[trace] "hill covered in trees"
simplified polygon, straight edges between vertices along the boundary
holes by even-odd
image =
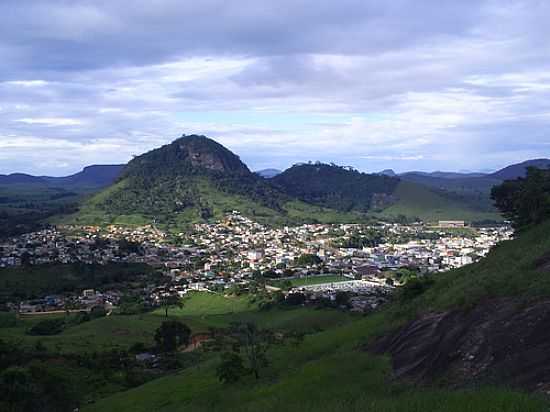
[[[128,163],[115,183],[84,202],[79,211],[68,220],[75,223],[94,224],[114,223],[125,224],[139,224],[154,223],[176,228],[192,223],[220,219],[225,213],[235,210],[257,221],[268,224],[323,223],[355,222],[364,221],[373,216],[426,220],[449,219],[482,220],[499,218],[495,211],[479,209],[457,196],[446,195],[426,186],[409,182],[405,189],[400,178],[376,174],[367,174],[348,167],[319,163],[298,164],[270,179],[266,179],[251,171],[236,155],[218,143],[204,136],[192,135],[182,137],[171,143],[137,157]]]
[[[182,137],[169,144],[137,157],[128,163],[117,182],[85,203],[78,214],[73,217],[75,222],[90,223],[130,223],[141,224],[154,222],[177,227],[189,223],[221,218],[225,213],[236,210],[251,218],[264,223],[284,223],[340,221],[356,221],[363,218],[357,215],[343,214],[329,208],[308,204],[285,192],[257,174],[251,172],[239,157],[218,143],[204,136],[192,135]]]
[[[287,193],[304,201],[344,211],[353,211],[366,212],[374,208],[391,203],[391,195],[399,183],[399,179],[383,175],[361,173],[353,168],[338,166],[333,164],[313,163],[295,165],[271,179],[273,183]]]
[[[530,171],[525,179],[495,189],[493,197],[519,229],[518,237],[498,245],[480,262],[444,273],[412,279],[395,294],[395,300],[379,311],[367,316],[355,316],[308,331],[310,318],[301,313],[299,326],[288,320],[293,312],[263,311],[247,313],[248,318],[257,320],[260,326],[285,324],[306,332],[301,343],[276,345],[268,351],[269,359],[258,379],[248,375],[238,379],[219,379],[219,364],[225,364],[224,372],[238,372],[243,366],[220,354],[218,361],[206,361],[184,371],[105,398],[84,408],[85,412],[106,411],[185,411],[256,411],[350,411],[370,410],[383,411],[543,411],[548,409],[548,399],[537,395],[546,393],[550,383],[548,359],[550,337],[546,322],[550,313],[549,251],[550,241],[547,235],[550,225],[547,202],[549,175]],[[533,205],[536,212],[529,217],[520,207],[523,202]],[[543,189],[537,193],[528,188],[543,184]],[[317,311],[320,319],[327,319],[330,313]],[[232,313],[234,319],[244,315]]]

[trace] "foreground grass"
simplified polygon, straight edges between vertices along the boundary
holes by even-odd
[[[456,391],[413,388],[389,381],[389,363],[386,358],[370,355],[359,346],[375,333],[379,333],[393,325],[385,315],[379,314],[364,318],[308,336],[299,347],[288,345],[272,351],[272,363],[258,382],[248,378],[231,385],[223,385],[216,379],[215,370],[216,362],[212,361],[174,375],[153,381],[135,389],[106,398],[84,409],[88,412],[97,411],[175,412],[184,411],[288,411],[292,412],[335,411],[528,411],[542,411],[548,405],[541,400],[524,394],[493,388],[486,388],[474,391]]]
[[[550,222],[532,229],[513,241],[505,242],[494,249],[487,258],[478,263],[438,276],[435,285],[419,297],[409,302],[402,301],[377,314],[338,320],[332,323],[326,321],[331,312],[312,312],[304,308],[294,311],[275,311],[265,315],[257,315],[262,312],[245,310],[231,314],[214,314],[203,317],[206,322],[223,322],[230,318],[244,319],[248,317],[260,316],[265,325],[282,325],[281,319],[288,317],[289,325],[298,326],[301,319],[306,319],[326,322],[318,331],[313,330],[299,347],[288,345],[274,349],[270,355],[271,363],[258,382],[248,378],[230,385],[224,385],[217,381],[215,371],[217,362],[213,359],[175,375],[156,380],[137,388],[101,400],[84,409],[88,412],[101,411],[173,412],[186,411],[283,411],[295,412],[386,411],[495,412],[549,411],[548,401],[535,396],[504,388],[480,387],[467,390],[454,390],[443,388],[418,387],[391,380],[389,359],[367,353],[363,348],[373,337],[396,327],[420,311],[472,306],[481,300],[494,297],[519,296],[537,298],[550,296],[550,278],[546,269],[537,266],[540,257],[550,253]]]
[[[499,297],[514,297],[521,296],[534,299],[550,296],[550,279],[548,268],[544,269],[536,262],[544,255],[550,256],[550,221],[522,233],[515,239],[500,243],[491,251],[487,257],[476,263],[437,276],[437,283],[413,303],[417,308],[425,310],[429,308],[438,310],[456,307],[470,307],[485,299]]]
[[[93,320],[66,328],[61,334],[50,336],[31,336],[26,333],[32,326],[43,319],[60,318],[68,319],[65,314],[53,315],[40,315],[25,317],[18,320],[15,327],[0,328],[0,339],[16,342],[27,347],[32,347],[39,342],[51,350],[66,353],[100,352],[115,349],[127,349],[135,343],[142,343],[147,346],[153,344],[154,333],[165,319],[164,310],[160,309],[154,312],[137,315],[113,315]],[[195,293],[184,299],[184,308],[169,309],[169,319],[177,319],[187,324],[193,333],[204,332],[213,327],[225,327],[235,321],[252,321],[263,327],[285,330],[298,330],[310,333],[344,324],[356,318],[348,314],[333,310],[319,310],[304,307],[284,309],[274,309],[267,311],[259,311],[257,306],[245,297],[225,297],[221,295],[202,293]]]

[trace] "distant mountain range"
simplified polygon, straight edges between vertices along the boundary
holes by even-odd
[[[266,169],[264,169],[256,171],[255,173],[264,178],[269,179],[274,177],[282,173],[282,171],[278,169],[270,168]]]
[[[14,215],[29,216],[25,208],[32,206],[34,215],[41,215],[41,208],[48,208],[52,213],[60,208],[67,209],[63,202],[80,203],[79,212],[61,220],[79,223],[99,224],[110,223],[133,224],[157,223],[176,229],[191,223],[219,219],[229,211],[236,210],[258,221],[273,224],[291,224],[303,222],[359,222],[374,217],[433,220],[442,219],[486,220],[499,219],[490,199],[490,189],[505,180],[524,176],[527,166],[550,168],[550,159],[538,159],[512,165],[494,173],[412,172],[397,174],[389,169],[377,174],[362,173],[352,168],[316,162],[297,164],[282,172],[276,169],[264,169],[254,173],[233,153],[218,143],[204,136],[192,135],[182,137],[169,144],[136,157],[126,165],[97,165],[84,168],[81,172],[65,177],[32,176],[23,174],[0,175],[0,212],[6,214],[8,224]]]
[[[534,159],[511,165],[497,171],[491,173],[471,172],[467,173],[455,172],[447,172],[437,171],[431,172],[413,171],[405,172],[398,174],[391,169],[386,169],[378,173],[380,174],[390,176],[397,176],[404,177],[413,175],[418,176],[449,179],[480,178],[491,178],[501,180],[516,179],[520,177],[525,177],[527,168],[532,167],[546,169],[550,168],[550,159]]]
[[[429,173],[421,172],[408,172],[397,175],[399,178],[405,181],[412,182],[426,186],[435,190],[444,195],[454,197],[463,201],[474,207],[489,211],[492,207],[492,202],[490,198],[490,192],[493,186],[500,184],[505,180],[515,179],[525,176],[527,167],[550,168],[550,159],[534,159],[509,166],[495,172],[486,174],[480,173],[470,173],[436,172]]]
[[[124,169],[125,165],[94,165],[83,168],[83,170],[75,174],[69,176],[63,177],[35,176],[20,173],[16,173],[7,175],[0,175],[0,185],[17,185],[22,184],[74,190],[83,189],[96,189],[108,186],[112,184]]]
[[[460,218],[471,220],[499,219],[493,209],[465,201],[458,196],[442,193],[429,187],[396,177],[362,173],[348,167],[318,163],[297,164],[283,172],[276,170],[264,170],[254,173],[232,152],[205,136],[192,135],[182,137],[169,144],[134,158],[123,170],[115,183],[85,202],[74,219],[81,223],[108,223],[141,224],[153,222],[175,228],[186,224],[220,218],[229,211],[236,210],[258,221],[271,224],[285,224],[305,222],[348,222],[365,221],[374,216],[405,219],[419,218],[423,219]]]

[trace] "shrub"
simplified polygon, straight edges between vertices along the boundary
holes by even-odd
[[[15,313],[11,312],[0,312],[0,328],[6,328],[15,327],[17,322],[16,315]]]
[[[47,319],[39,322],[35,325],[30,328],[27,332],[29,335],[40,336],[44,336],[55,335],[61,333],[65,327],[65,323],[63,319]]]

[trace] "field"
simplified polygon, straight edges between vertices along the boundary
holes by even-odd
[[[112,263],[105,265],[52,264],[48,265],[7,268],[0,269],[0,298],[6,295],[15,295],[24,298],[31,298],[35,296],[42,296],[60,291],[71,291],[92,288],[117,281],[129,281],[141,274],[151,273],[151,268],[146,265],[138,264],[118,264]]]
[[[331,310],[318,310],[303,307],[262,311],[246,297],[225,297],[221,295],[202,293],[195,293],[184,299],[184,308],[169,309],[169,319],[179,319],[190,327],[193,333],[205,332],[212,327],[224,327],[235,321],[252,321],[263,327],[313,332],[351,321],[354,317],[342,312]],[[51,336],[28,336],[25,331],[41,320],[47,318],[65,318],[66,315],[43,315],[25,316],[19,319],[15,327],[0,328],[0,339],[13,340],[30,347],[40,342],[49,348],[59,350],[65,353],[101,351],[117,348],[128,349],[132,344],[140,342],[150,346],[153,342],[154,332],[165,319],[164,310],[160,309],[154,312],[137,315],[113,315],[69,327],[60,334]]]
[[[490,411],[548,411],[547,399],[499,387],[477,387],[469,389],[447,389],[443,387],[424,387],[391,380],[388,358],[372,355],[363,349],[374,337],[398,326],[421,310],[467,307],[487,297],[504,296],[550,296],[550,283],[546,272],[540,269],[540,258],[550,251],[549,222],[525,233],[517,240],[505,242],[494,249],[486,259],[478,263],[441,275],[433,287],[418,298],[394,305],[374,315],[339,318],[334,311],[310,311],[305,308],[287,311],[260,312],[232,306],[233,315],[217,314],[218,297],[201,297],[201,301],[187,305],[189,319],[205,310],[208,314],[194,319],[201,322],[222,324],[232,317],[261,320],[263,325],[293,327],[304,321],[300,328],[319,321],[319,328],[312,328],[300,346],[287,345],[279,347],[271,352],[271,362],[258,381],[250,378],[231,384],[223,384],[217,381],[215,373],[216,363],[213,359],[175,375],[150,382],[140,387],[103,399],[83,410],[90,412],[99,411],[143,411],[174,412],[190,410],[197,411],[287,411],[291,412],[328,411],[419,411],[461,412]],[[330,316],[338,318],[333,322],[326,322]],[[280,322],[284,317],[288,317],[288,323]],[[184,308],[180,315],[186,316]]]
[[[286,345],[278,348],[271,353],[272,361],[268,369],[264,371],[259,381],[249,378],[233,384],[222,384],[216,379],[215,372],[216,361],[211,360],[172,376],[165,377],[128,391],[111,396],[85,408],[86,412],[99,411],[173,412],[182,411],[288,411],[292,412],[335,411],[494,411],[543,411],[546,405],[542,400],[524,394],[492,388],[483,388],[473,391],[453,391],[440,389],[416,388],[389,381],[389,364],[387,358],[372,356],[360,348],[375,333],[379,333],[391,326],[391,320],[380,314],[364,318],[359,317],[340,325],[307,336],[300,346]]]
[[[82,408],[86,412],[103,411],[169,412],[188,411],[287,411],[292,412],[335,411],[495,411],[545,411],[548,403],[536,397],[504,389],[487,387],[461,391],[438,388],[419,388],[390,380],[390,365],[387,358],[370,354],[362,348],[370,339],[400,324],[402,320],[389,310],[368,316],[354,315],[331,309],[316,309],[312,307],[280,308],[261,310],[247,296],[233,297],[204,293],[194,293],[185,298],[183,308],[169,310],[169,319],[178,319],[189,325],[194,333],[204,331],[211,327],[223,327],[234,321],[253,321],[261,327],[277,330],[298,330],[306,333],[304,341],[298,345],[289,343],[274,348],[269,352],[270,363],[257,382],[251,376],[231,384],[221,384],[216,377],[217,356],[213,354],[204,357],[200,363],[174,374],[159,378],[132,389],[109,395],[120,390],[115,382],[111,387],[98,387],[94,389],[95,396],[106,396]],[[67,329],[59,335],[46,337],[26,336],[25,331],[42,317],[21,319],[16,327],[0,329],[0,339],[12,339],[25,346],[36,345],[38,341],[49,348],[64,353],[76,353],[108,350],[115,348],[127,348],[135,342],[152,343],[154,331],[165,318],[162,309],[151,313],[129,316],[115,315],[90,321]],[[69,369],[76,379],[86,380],[79,369]]]
[[[550,296],[550,282],[547,269],[550,249],[549,222],[522,233],[518,239],[500,244],[483,261],[438,276],[434,285],[416,299],[401,301],[377,313],[365,316],[329,309],[317,309],[313,307],[276,308],[261,311],[255,301],[247,296],[229,297],[211,293],[194,293],[185,298],[183,307],[169,310],[169,319],[178,319],[189,325],[194,333],[205,331],[212,327],[223,327],[234,321],[253,321],[261,327],[282,331],[296,330],[307,333],[302,344],[288,343],[272,348],[269,353],[270,362],[256,381],[251,375],[229,384],[222,384],[216,377],[217,357],[216,353],[206,353],[198,364],[117,394],[117,386],[93,392],[104,395],[81,409],[86,412],[133,411],[139,412],[220,411],[267,411],[310,412],[368,411],[391,412],[406,411],[535,412],[548,410],[548,400],[506,388],[478,386],[467,389],[448,389],[444,387],[417,386],[391,379],[391,366],[388,358],[371,354],[364,349],[373,338],[397,327],[420,311],[472,306],[486,298],[502,296]],[[0,328],[0,339],[13,339],[23,345],[35,345],[38,341],[63,353],[101,351],[116,348],[126,348],[137,342],[151,345],[154,331],[164,319],[164,311],[158,310],[152,313],[130,316],[114,315],[70,327],[59,335],[39,338],[26,335],[26,331],[37,319],[22,319],[16,327]],[[335,281],[333,277],[314,280]]]
[[[319,284],[347,281],[351,279],[338,275],[322,275],[320,276],[313,276],[291,279],[289,281],[292,287],[297,287]],[[277,287],[282,285],[284,281],[274,281],[270,283]]]
[[[402,215],[409,217],[416,217],[424,221],[433,222],[440,220],[464,220],[469,222],[476,221],[489,220],[502,221],[502,217],[497,212],[486,212],[476,210],[470,207],[465,203],[450,199],[434,192],[428,188],[411,182],[401,181],[394,194],[399,199],[396,203],[385,209],[376,215],[387,218]]]

